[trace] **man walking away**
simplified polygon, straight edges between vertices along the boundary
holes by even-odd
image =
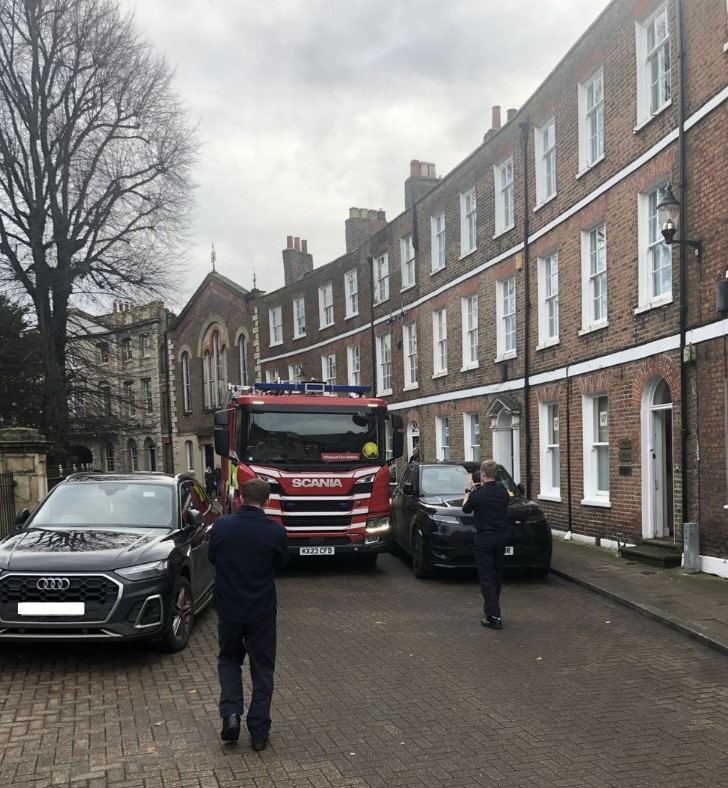
[[[240,733],[240,721],[243,710],[242,664],[248,654],[253,689],[246,720],[254,751],[261,751],[267,746],[271,723],[270,710],[273,691],[276,650],[276,623],[277,603],[274,572],[288,561],[284,527],[265,517],[264,508],[270,493],[270,485],[263,480],[255,478],[245,483],[242,490],[243,505],[235,512],[217,519],[213,527],[207,555],[216,570],[213,601],[218,617],[218,672],[221,690],[219,707],[222,720],[221,738],[225,741],[237,741]]]
[[[506,541],[506,526],[509,497],[508,493],[500,483],[496,481],[498,466],[494,460],[488,459],[481,464],[481,484],[470,484],[466,490],[462,508],[464,513],[473,513],[475,520],[475,556],[481,590],[484,601],[484,616],[482,626],[498,630],[502,628],[501,613],[499,600],[502,582]]]

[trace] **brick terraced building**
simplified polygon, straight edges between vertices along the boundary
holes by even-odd
[[[727,184],[728,12],[724,0],[614,0],[519,110],[508,110],[504,124],[497,106],[482,144],[446,176],[437,179],[434,165],[413,160],[405,189],[405,212],[387,222],[383,212],[352,208],[346,226],[347,254],[316,269],[304,243],[290,236],[284,255],[285,286],[258,298],[261,372],[269,379],[310,378],[369,384],[405,418],[409,453],[417,443],[424,459],[477,459],[493,454],[546,510],[555,528],[604,544],[658,537],[682,541],[683,522],[699,522],[701,568],[728,577],[728,293]],[[701,244],[665,243],[657,208],[669,183],[680,205],[677,239]]]

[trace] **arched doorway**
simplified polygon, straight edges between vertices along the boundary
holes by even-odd
[[[490,418],[490,422],[492,442],[492,458],[506,468],[516,482],[520,482],[520,404],[513,398],[508,395],[500,395],[490,404],[485,415]]]
[[[420,443],[420,437],[419,424],[415,419],[409,421],[407,431],[407,457],[411,457],[415,448],[419,449]],[[422,454],[420,450],[419,455],[422,460]]]
[[[669,386],[663,378],[656,377],[648,381],[643,392],[641,409],[642,461],[643,537],[648,539],[653,538],[671,538],[674,534],[673,443],[672,401]]]
[[[151,438],[147,438],[144,444],[144,448],[146,457],[147,467],[149,471],[157,471],[156,456],[156,447]]]

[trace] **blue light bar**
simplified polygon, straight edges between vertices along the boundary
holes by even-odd
[[[362,396],[370,391],[370,387],[362,386],[355,386],[331,384],[320,381],[310,381],[296,382],[281,381],[279,382],[255,382],[254,389],[265,392],[280,392],[308,394],[321,394],[326,393],[355,394]]]

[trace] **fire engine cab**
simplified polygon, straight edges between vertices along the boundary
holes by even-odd
[[[250,387],[231,387],[228,406],[215,414],[215,450],[221,456],[222,501],[225,512],[234,511],[240,501],[239,494],[245,481],[257,476],[271,484],[271,496],[265,514],[286,527],[289,554],[304,556],[351,554],[363,565],[374,565],[379,553],[392,550],[389,510],[390,462],[403,454],[403,424],[401,416],[388,412],[386,400],[364,396],[369,388],[312,382],[257,383]]]

